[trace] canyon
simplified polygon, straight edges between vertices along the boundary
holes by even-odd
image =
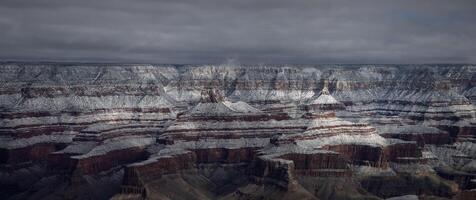
[[[102,64],[72,63],[35,63],[5,62],[0,64],[0,199],[292,199],[475,199],[476,192],[476,65],[240,65],[232,64],[210,65]]]

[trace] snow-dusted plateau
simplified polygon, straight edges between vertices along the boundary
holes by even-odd
[[[6,63],[0,63],[0,199],[262,199],[476,199],[476,65],[214,65],[79,64],[71,63]]]

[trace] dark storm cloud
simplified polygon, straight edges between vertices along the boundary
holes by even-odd
[[[242,0],[236,1],[210,0],[203,1],[193,0],[188,1],[126,0],[86,0],[76,1],[54,0],[1,0],[0,5],[0,59],[9,60],[36,60],[129,62],[190,63],[219,63],[231,58],[235,59],[242,63],[433,63],[476,62],[476,3],[472,0],[428,0],[374,1],[358,0],[343,1],[335,0],[324,1],[310,0]]]

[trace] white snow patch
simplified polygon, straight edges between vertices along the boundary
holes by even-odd
[[[217,148],[236,149],[248,147],[261,147],[266,146],[269,142],[269,138],[250,138],[228,139],[221,139],[208,138],[204,139],[201,139],[197,141],[175,141],[174,145],[167,146],[171,148],[195,149],[204,149]]]
[[[53,153],[58,154],[62,153],[73,154],[82,154],[86,153],[90,151],[96,146],[98,145],[98,143],[93,141],[77,141],[79,142],[74,142],[66,147],[65,149],[55,152]]]
[[[66,132],[64,133],[55,133],[47,135],[40,135],[27,138],[18,138],[4,137],[0,137],[0,148],[9,149],[14,149],[21,148],[37,144],[44,143],[68,143],[72,142],[73,137],[76,135],[76,132]]]
[[[315,104],[319,105],[324,104],[340,104],[340,102],[335,99],[335,98],[330,95],[326,95],[324,94],[322,95],[321,95],[316,99],[314,101],[313,100],[311,104]]]
[[[74,156],[71,158],[79,159],[96,156],[100,155],[104,155],[111,151],[131,148],[136,147],[144,147],[152,144],[155,143],[155,137],[147,136],[126,136],[122,137],[119,137],[107,140],[105,140],[103,144],[99,144],[101,145],[95,147],[90,151],[84,155]]]
[[[378,126],[374,127],[377,128],[377,132],[380,134],[384,134],[388,133],[393,134],[442,134],[446,133],[446,132],[434,127],[430,127],[421,125],[400,125],[402,126],[396,125],[386,125],[382,126]]]

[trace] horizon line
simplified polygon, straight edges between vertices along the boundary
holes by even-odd
[[[476,65],[475,63],[456,62],[448,63],[439,62],[431,63],[432,62],[424,63],[337,63],[339,62],[333,63],[238,63],[240,62],[234,63],[229,63],[225,62],[217,63],[171,63],[149,62],[128,62],[106,61],[72,61],[50,60],[6,60],[0,59],[0,63],[38,63],[61,64],[109,64],[132,65],[228,65],[288,65]]]

